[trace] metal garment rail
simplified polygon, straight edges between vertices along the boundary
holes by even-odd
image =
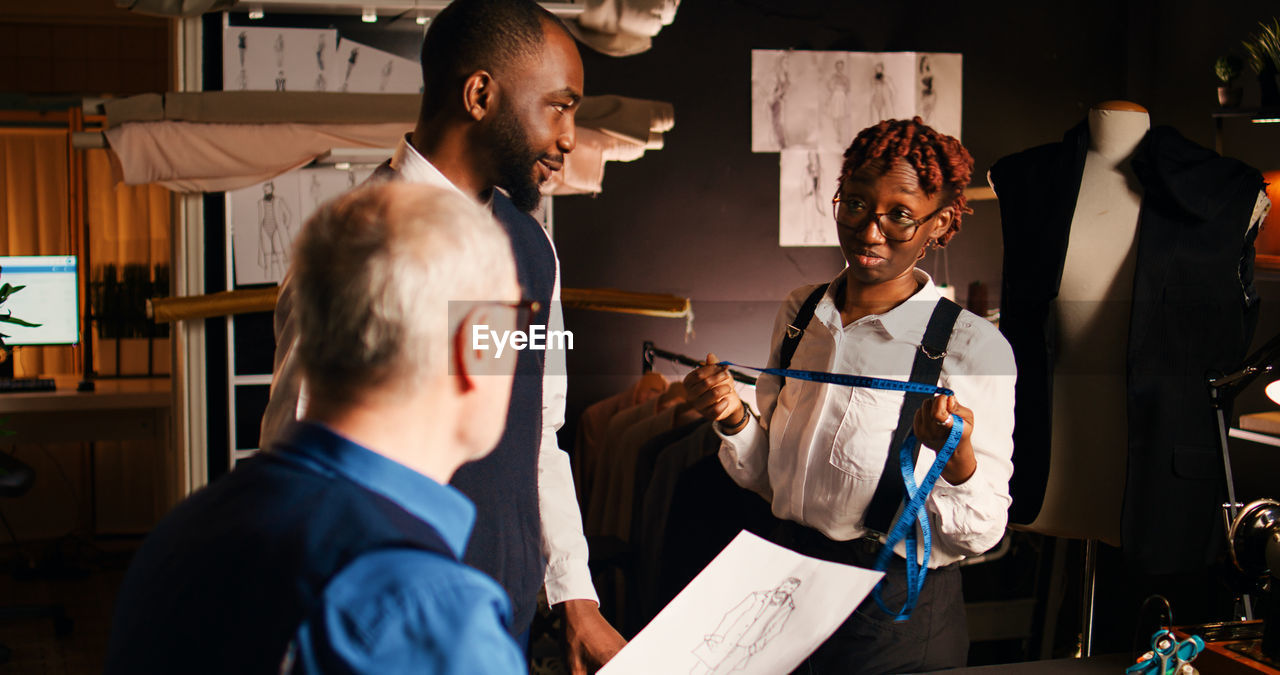
[[[642,347],[642,371],[646,373],[652,370],[655,358],[660,358],[691,367],[698,367],[704,365],[703,361],[681,354],[664,350],[656,347],[652,341],[644,341]],[[730,368],[729,372],[733,379],[744,384],[756,386],[757,378]]]

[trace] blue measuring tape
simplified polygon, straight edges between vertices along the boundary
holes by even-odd
[[[931,530],[925,502],[963,436],[964,420],[953,413],[950,432],[944,446],[938,450],[929,471],[919,485],[915,483],[913,452],[919,443],[913,431],[909,432],[900,450],[900,463],[905,492],[903,509],[887,536],[874,567],[876,571],[886,572],[896,544],[904,542],[906,565],[907,596],[901,610],[893,610],[887,607],[881,596],[883,577],[872,592],[872,596],[882,611],[895,617],[895,621],[906,621],[910,616],[924,583],[931,554]],[[930,384],[805,370],[754,367],[722,361],[715,365],[737,367],[777,376],[838,385],[926,394],[954,395],[954,390]],[[916,537],[916,524],[920,529],[920,541]]]
[[[763,368],[748,366],[727,361],[721,361],[714,365],[737,367],[777,376],[830,384],[884,390],[926,394],[954,395],[954,390],[929,384],[880,378],[804,370],[775,368]]]

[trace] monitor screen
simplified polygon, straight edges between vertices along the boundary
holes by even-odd
[[[0,309],[0,316],[11,314],[15,318],[42,325],[35,327],[27,327],[0,321],[0,333],[7,335],[3,342],[10,346],[75,344],[79,342],[80,316],[78,302],[77,259],[73,256],[57,256],[0,256],[0,287],[5,283],[25,288],[9,296]]]

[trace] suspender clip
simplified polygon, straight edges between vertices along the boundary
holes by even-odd
[[[919,347],[920,351],[927,357],[932,360],[940,360],[945,358],[949,353],[945,350],[938,352],[934,351],[922,344]]]

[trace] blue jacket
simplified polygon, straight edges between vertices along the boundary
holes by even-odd
[[[280,673],[287,654],[295,672],[525,673],[522,654],[507,633],[511,610],[503,590],[492,580],[458,562],[476,514],[470,503],[459,493],[315,424],[299,423],[270,452],[240,463],[234,471],[182,502],[147,538],[128,570],[117,601],[107,659],[106,673]]]

